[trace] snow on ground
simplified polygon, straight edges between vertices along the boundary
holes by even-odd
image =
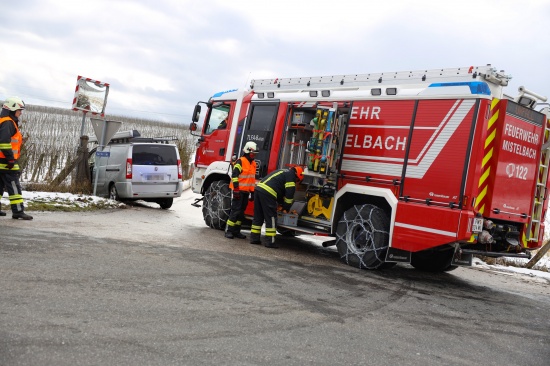
[[[67,193],[45,192],[23,191],[23,197],[26,203],[34,201],[44,203],[49,202],[53,204],[60,205],[68,204],[76,205],[83,207],[87,205],[97,205],[101,202],[104,207],[120,207],[125,205],[116,201],[89,195],[80,195]],[[514,273],[526,275],[533,277],[539,277],[544,278],[550,281],[550,255],[547,254],[536,264],[535,269],[527,269],[522,267],[529,261],[521,258],[506,258],[507,265],[492,265],[485,262],[478,258],[474,258],[473,266],[504,272]],[[9,211],[9,201],[6,192],[0,201],[4,211]],[[184,189],[190,188],[190,180],[184,182]]]
[[[529,269],[521,267],[527,264],[528,260],[519,258],[514,258],[508,266],[502,265],[490,265],[478,258],[474,257],[473,266],[487,269],[491,269],[503,272],[515,273],[520,274],[527,275],[533,277],[537,277],[544,278],[550,282],[550,272],[548,272],[550,269],[550,258],[547,254],[536,264],[535,269]]]
[[[60,207],[79,207],[100,206],[104,208],[115,208],[123,206],[125,205],[123,203],[112,200],[89,195],[75,194],[68,193],[48,192],[23,191],[23,197],[26,208],[31,202],[37,204],[45,204]],[[10,211],[9,204],[8,195],[6,191],[0,201],[3,211]]]

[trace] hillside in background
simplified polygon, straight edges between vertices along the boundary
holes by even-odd
[[[66,109],[32,105],[28,105],[21,119],[20,128],[25,140],[20,161],[22,168],[22,182],[50,182],[71,161],[75,158],[81,135],[83,117],[83,113]],[[185,176],[185,174],[195,147],[194,141],[189,131],[188,124],[179,124],[132,117],[106,115],[105,119],[123,122],[119,131],[132,130],[138,130],[142,137],[176,137]],[[95,138],[90,118],[99,118],[87,113],[84,123],[84,135]],[[90,143],[90,150],[94,145]],[[70,180],[70,176],[66,179]]]

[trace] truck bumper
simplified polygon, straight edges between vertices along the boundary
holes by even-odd
[[[145,184],[126,182],[120,183],[116,183],[116,187],[119,197],[123,199],[140,199],[163,198],[171,198],[180,197],[183,191],[183,182],[179,182],[156,184]]]

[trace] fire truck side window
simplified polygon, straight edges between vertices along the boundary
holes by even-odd
[[[244,142],[248,141],[252,141],[256,142],[259,150],[255,158],[258,165],[257,178],[261,178],[267,174],[267,167],[269,159],[269,151],[273,136],[273,130],[279,105],[276,103],[263,104],[265,103],[258,103],[253,105],[249,123],[244,134]]]
[[[221,104],[223,105],[213,107],[208,120],[208,124],[205,129],[204,134],[208,135],[214,131],[220,129],[225,129],[227,126],[227,119],[229,115],[230,110],[230,106],[225,104]]]
[[[278,105],[272,104],[274,105],[255,105],[253,111],[249,128],[250,130],[265,131],[272,131],[273,127],[274,118],[277,112]]]

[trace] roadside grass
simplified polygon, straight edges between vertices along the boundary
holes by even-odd
[[[92,196],[90,184],[79,184],[73,183],[69,184],[53,185],[50,182],[38,183],[25,182],[24,189],[31,197],[26,197],[24,202],[26,211],[47,211],[70,212],[83,212],[104,209],[126,208],[127,206],[123,203],[108,199]],[[3,203],[4,207],[10,205],[6,199]],[[33,192],[41,192],[40,195],[34,196]]]
[[[82,212],[105,209],[122,209],[127,208],[126,204],[113,200],[90,195],[88,186],[85,185],[81,187],[74,185],[61,185],[54,187],[47,183],[24,183],[23,191],[25,210],[32,211]],[[9,202],[6,191],[1,200],[3,210],[9,209]]]
[[[44,198],[39,197],[31,199],[27,199],[25,202],[25,209],[26,211],[75,212],[84,212],[105,209],[118,209],[128,207],[123,203],[106,199],[95,199],[92,197],[84,196],[80,196],[75,199],[71,199],[62,197]]]

